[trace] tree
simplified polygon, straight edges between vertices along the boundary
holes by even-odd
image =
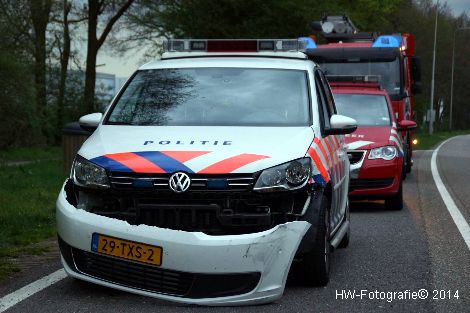
[[[146,0],[139,0],[127,16],[127,21],[131,26],[140,40],[154,38],[161,36],[168,36],[192,38],[264,38],[295,37],[309,32],[309,24],[314,14],[329,5],[319,1],[295,0],[275,1],[253,0],[220,0],[216,2],[208,0],[162,0],[158,1]]]
[[[126,14],[123,24],[132,31],[118,41],[118,52],[124,52],[144,46],[149,47],[147,55],[155,55],[161,48],[162,38],[294,38],[311,34],[310,22],[321,19],[323,13],[342,14],[349,14],[360,28],[365,30],[381,28],[390,24],[387,18],[404,0],[387,0],[379,2],[370,0],[360,0],[356,1],[344,0],[321,1],[301,0],[268,1],[262,0],[219,0],[215,2],[210,0],[138,0]]]
[[[47,105],[46,76],[46,34],[47,26],[50,21],[50,15],[53,2],[50,0],[29,0],[30,14],[33,28],[34,54],[34,58],[35,60],[34,65],[35,83],[37,112],[40,116],[44,116]]]
[[[69,67],[69,61],[71,57],[71,33],[70,26],[73,24],[79,23],[86,20],[86,16],[82,16],[79,12],[75,12],[75,18],[69,18],[73,8],[73,3],[67,0],[63,0],[62,7],[62,19],[54,19],[55,22],[60,24],[62,28],[60,32],[55,33],[56,40],[59,52],[60,69],[57,102],[57,108],[56,129],[59,130],[64,126],[64,102],[67,90],[66,85]],[[60,132],[56,131],[56,142],[59,142],[60,138]]]
[[[2,87],[0,93],[0,150],[18,144],[35,144],[34,132],[38,129],[38,121],[34,116],[33,111],[34,95],[34,89],[32,88],[33,78],[28,72],[28,66],[23,63],[23,58],[16,56],[10,52],[0,50],[0,83]]]
[[[129,8],[135,0],[116,1],[108,0],[88,0],[88,31],[87,52],[84,95],[85,111],[88,113],[94,112],[95,108],[94,103],[96,72],[96,62],[98,51],[102,46],[113,27],[119,19]],[[97,36],[98,23],[99,17],[105,15],[112,16],[104,24],[103,30],[99,36]]]
[[[14,2],[6,0],[0,0],[0,21],[2,33],[0,46],[1,45],[2,49],[8,49],[23,56],[29,53],[31,49],[32,36],[31,35],[31,24],[29,4],[27,0],[19,0]]]
[[[34,91],[34,78],[30,70],[32,64],[30,51],[31,37],[30,33],[31,25],[29,14],[29,5],[27,1],[18,1],[13,3],[10,1],[2,0],[0,3],[0,87],[0,131],[0,149],[20,144],[32,144],[37,143],[35,134],[40,133],[38,119],[35,114]]]

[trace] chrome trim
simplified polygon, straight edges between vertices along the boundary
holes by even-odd
[[[309,195],[305,203],[301,213],[299,215],[295,214],[298,216],[303,216],[306,212],[310,204],[311,200],[311,195]]]
[[[346,177],[346,175],[344,175],[338,183],[334,185],[333,190],[337,190],[340,186],[341,188],[341,186],[344,181]]]
[[[227,183],[228,190],[233,189],[242,189],[249,188],[255,184],[255,178],[251,177],[229,177],[229,178],[221,176],[222,177],[205,177],[205,175],[202,177],[198,177],[196,174],[191,180],[192,182],[191,187],[197,187],[197,190],[204,190],[208,181],[215,180],[225,180]],[[109,179],[111,184],[117,187],[130,188],[135,180],[148,180],[153,181],[153,186],[160,189],[163,187],[168,186],[169,177],[158,177],[142,176],[138,177],[130,176],[123,176],[122,174],[118,176],[109,175]]]

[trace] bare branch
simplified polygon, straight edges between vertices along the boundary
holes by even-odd
[[[126,11],[131,5],[135,0],[127,0],[121,7],[115,15],[110,19],[98,40],[98,47],[101,47],[112,28],[117,21]]]

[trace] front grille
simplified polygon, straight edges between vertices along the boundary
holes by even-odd
[[[191,185],[189,190],[195,191],[214,190],[218,190],[222,189],[229,190],[245,190],[252,189],[255,179],[252,174],[209,174],[205,175],[199,174],[189,174],[191,181]],[[120,190],[141,189],[164,190],[169,190],[168,182],[171,174],[150,174],[128,173],[111,172],[110,179],[113,188]]]
[[[194,229],[210,229],[219,224],[217,217],[219,207],[215,204],[209,205],[177,205],[139,204],[138,209],[139,213],[136,224],[143,224],[165,228],[182,230],[187,231]]]
[[[223,297],[244,294],[253,290],[257,285],[262,275],[258,272],[209,274],[184,272],[165,269],[155,266],[110,257],[77,249],[70,246],[59,237],[58,240],[61,253],[70,268],[75,271],[102,280],[130,288],[169,295],[196,299],[201,298]]]
[[[76,266],[79,271],[90,276],[115,283],[117,284],[154,292],[179,296],[183,296],[188,293],[194,278],[194,274],[167,270],[154,266],[125,261],[110,257],[101,256],[100,254],[91,253],[76,249],[72,249],[73,258]]]
[[[363,158],[365,154],[365,151],[357,151],[353,150],[347,152],[349,157],[350,163],[352,165],[360,162]]]
[[[351,179],[350,182],[350,190],[359,189],[384,188],[390,186],[393,182],[393,176],[392,178],[374,179]]]
[[[286,192],[282,193],[261,194],[250,191],[239,192],[235,191],[195,191],[176,194],[170,191],[145,192],[129,191],[116,191],[102,192],[99,197],[99,204],[87,210],[93,213],[126,221],[131,224],[136,225],[142,224],[164,228],[187,231],[201,231],[207,234],[215,235],[236,234],[266,230],[277,224],[291,221],[290,213],[297,213],[302,210],[308,195],[306,191],[299,190],[291,193]],[[90,198],[82,191],[78,197]]]

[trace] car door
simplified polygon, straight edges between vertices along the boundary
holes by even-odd
[[[337,113],[332,93],[328,83],[323,73],[318,69],[316,73],[317,88],[321,102],[320,109],[324,112],[321,112],[323,119],[323,145],[328,152],[331,153],[331,169],[332,191],[331,216],[332,230],[336,229],[342,221],[345,215],[346,206],[347,202],[349,170],[349,164],[346,151],[344,144],[344,136],[340,135],[326,135],[327,130],[330,126],[329,122],[332,115]]]

